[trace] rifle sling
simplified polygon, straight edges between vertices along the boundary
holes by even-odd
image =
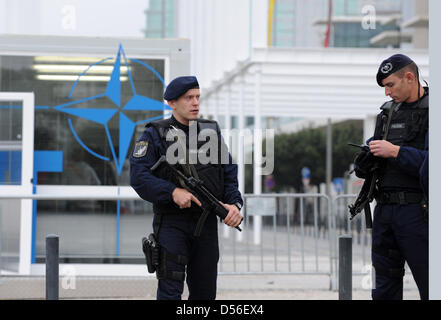
[[[401,103],[397,103],[393,102],[389,112],[388,115],[387,123],[384,134],[382,140],[386,140],[388,135],[389,130],[392,117],[394,111],[397,106],[401,105]]]
[[[211,210],[209,209],[203,209],[203,211],[201,215],[198,220],[195,230],[193,235],[196,237],[199,237],[206,219]]]
[[[184,144],[182,140],[178,136],[178,141],[183,149],[186,150],[185,160],[181,165],[185,174],[188,176],[191,176],[199,180],[199,176],[196,169],[194,165],[189,163],[189,151]],[[196,237],[200,236],[201,231],[204,224],[208,215],[211,211],[211,208],[205,208],[201,214],[199,218],[194,232],[194,236]],[[178,177],[178,180],[182,187],[191,193],[192,193],[182,178]]]
[[[366,228],[370,229],[371,227],[372,229],[372,218],[370,210],[370,203],[373,199],[373,193],[375,189],[376,181],[378,176],[377,171],[373,173],[373,174],[365,201],[364,201],[359,205],[364,209],[365,213],[366,223]],[[396,107],[400,105],[400,104],[393,102],[388,114],[387,125],[386,123],[385,131],[383,135],[382,140],[386,140],[388,135],[391,121],[393,113]]]

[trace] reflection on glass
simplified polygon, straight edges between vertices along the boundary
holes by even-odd
[[[34,149],[44,151],[61,151],[63,155],[62,173],[38,172],[37,185],[48,185],[129,186],[129,164],[127,158],[118,154],[132,149],[134,142],[144,131],[145,120],[162,115],[163,111],[156,111],[139,108],[139,103],[152,102],[158,107],[162,105],[163,84],[156,74],[145,65],[150,67],[164,78],[164,60],[141,59],[127,61],[128,68],[122,58],[120,68],[114,68],[116,57],[102,58],[98,57],[16,56],[0,56],[0,91],[13,92],[35,92],[35,116]],[[56,232],[60,237],[60,255],[64,260],[93,258],[100,262],[106,258],[132,254],[138,257],[142,254],[139,248],[140,237],[151,228],[152,207],[144,201],[104,201],[96,200],[84,201],[53,200],[49,201],[37,201],[36,241],[34,245],[37,260],[44,256],[44,239],[47,234]],[[0,184],[20,183],[20,179],[13,172],[19,172],[21,155],[22,106],[10,104],[0,106]],[[117,94],[105,95],[114,71],[119,75],[117,89],[112,88]],[[121,147],[121,135],[128,137],[127,145]],[[129,111],[123,108],[128,102],[132,103]],[[121,131],[121,127],[128,128],[130,132]],[[65,106],[63,111],[55,106]]]
[[[135,123],[161,115],[163,111],[129,110],[121,110],[134,97],[133,85],[138,95],[162,102],[163,85],[157,76],[141,63],[145,63],[155,70],[162,78],[164,73],[164,60],[138,60],[141,64],[128,60],[128,68],[121,57],[120,76],[120,104],[104,96],[115,62],[115,58],[39,56],[35,57],[15,56],[0,56],[0,91],[31,91],[35,93],[35,150],[54,150],[63,151],[63,173],[38,173],[38,184],[98,185],[128,185],[128,161],[119,158],[120,130],[121,123],[126,118]],[[0,108],[0,140],[13,140],[20,136],[22,126],[10,124],[21,123],[21,108]],[[52,107],[85,100],[87,101],[69,106],[71,113],[61,112]],[[134,141],[144,130],[143,125],[137,125],[127,150],[132,148]],[[97,116],[109,115],[109,119],[106,121],[86,116],[94,111]],[[128,81],[129,69],[133,82]],[[88,100],[86,99],[101,95],[99,98]],[[116,168],[116,163],[121,163],[121,168]],[[75,174],[76,171],[85,172],[81,175]]]
[[[22,106],[16,102],[0,101],[0,185],[17,185],[21,184],[21,165],[22,133]]]

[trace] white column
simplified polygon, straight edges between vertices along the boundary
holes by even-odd
[[[31,178],[33,177],[34,163],[34,93],[22,93],[23,98],[22,147],[22,184],[21,186],[24,193],[28,194],[32,194],[32,187]],[[19,274],[24,275],[29,275],[31,271],[32,230],[32,207],[32,200],[26,199],[21,199],[20,229],[20,242],[19,246],[20,250],[19,265]]]
[[[374,135],[376,120],[376,115],[366,115],[366,118],[364,119],[363,126],[363,139],[362,144],[365,144],[366,140],[367,140]],[[375,199],[370,203],[371,211],[373,214],[376,204],[376,203]],[[373,220],[374,216],[372,213],[372,218]]]
[[[376,115],[366,115],[366,118],[364,119],[363,126],[363,144],[365,143],[367,139],[368,139],[374,135],[376,120]]]
[[[231,147],[230,140],[230,134],[232,125],[231,118],[231,90],[231,86],[232,85],[228,84],[226,85],[225,104],[224,108],[225,112],[225,126],[226,132],[225,141],[229,149]]]
[[[262,189],[261,187],[262,181],[261,171],[262,167],[262,143],[261,120],[261,69],[259,64],[255,72],[255,97],[254,130],[253,153],[254,154],[253,165],[253,193],[260,196]],[[261,216],[254,216],[254,242],[257,246],[261,241],[262,217]]]
[[[429,108],[429,148],[430,152],[429,159],[429,197],[430,201],[429,206],[430,217],[429,230],[429,300],[437,300],[441,299],[441,275],[439,271],[441,268],[441,258],[437,244],[441,241],[440,230],[441,225],[441,216],[435,213],[440,212],[441,206],[441,201],[439,195],[441,176],[441,169],[439,166],[441,159],[441,154],[437,139],[441,136],[441,128],[438,123],[441,116],[441,110],[437,107],[441,101],[441,92],[437,90],[432,90],[429,95],[430,103],[435,108]],[[441,47],[439,43],[439,31],[441,28],[441,22],[439,18],[439,13],[441,10],[441,1],[431,0],[430,5],[431,10],[429,14],[430,20],[429,30],[430,52],[429,51],[431,83],[432,88],[439,88],[441,83],[441,62],[439,58],[441,55]]]
[[[224,98],[225,104],[224,108],[225,112],[225,128],[224,133],[225,133],[223,137],[226,144],[231,153],[232,153],[231,148],[230,138],[231,128],[231,114],[230,110],[231,106],[231,89],[230,84],[227,84],[226,87],[225,100]],[[224,228],[223,233],[224,237],[228,237],[230,232],[230,227],[224,224]]]
[[[218,111],[219,109],[218,92],[219,89],[217,89],[215,93],[214,91],[213,98],[213,120],[217,121],[218,123],[219,119],[219,115]]]
[[[252,9],[252,48],[267,48],[268,23],[268,19],[269,1],[265,0],[253,0]]]
[[[244,93],[245,89],[244,76],[242,73],[239,77],[239,98],[238,121],[238,129],[239,133],[237,136],[238,141],[237,145],[238,147],[237,154],[238,176],[238,182],[239,190],[243,197],[245,191],[245,172],[244,155],[245,149],[244,151],[245,146],[244,139],[245,119],[244,114]],[[237,240],[242,242],[243,238],[243,233],[237,233]]]
[[[245,81],[243,73],[240,75],[239,86],[240,90],[239,95],[239,104],[238,125],[239,133],[238,150],[238,154],[237,152],[238,157],[237,161],[238,165],[238,176],[239,190],[243,196],[245,192],[245,147],[244,138],[245,134],[244,133],[245,127],[244,104]]]

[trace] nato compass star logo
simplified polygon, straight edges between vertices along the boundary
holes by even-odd
[[[108,82],[104,93],[55,106],[54,109],[77,117],[83,118],[104,126],[105,131],[109,144],[118,175],[121,174],[124,164],[136,126],[143,123],[162,118],[164,115],[143,120],[138,122],[134,122],[125,114],[131,111],[159,111],[172,110],[163,101],[159,101],[137,94],[128,62],[123,49],[120,45],[110,78]],[[121,101],[121,68],[122,62],[127,68],[128,78],[130,82],[132,96],[126,104],[122,106]],[[119,114],[119,142],[118,157],[116,154],[114,145],[112,141],[108,125],[109,121]],[[91,149],[80,139],[73,126],[70,118],[68,118],[69,127],[76,140],[88,152],[96,157],[106,161],[111,161],[108,157],[98,154]],[[91,65],[83,72],[78,77],[71,88],[68,98],[72,100],[72,95],[81,77],[86,74],[89,69],[106,61],[113,59],[113,57],[109,57]],[[105,99],[109,102],[109,108],[88,108],[87,106],[92,100]],[[161,82],[165,86],[163,78],[149,65],[137,59],[130,59],[130,62],[139,64],[152,72]]]

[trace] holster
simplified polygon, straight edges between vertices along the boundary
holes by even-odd
[[[159,265],[160,261],[160,254],[161,248],[159,243],[156,239],[154,234],[152,233],[147,237],[149,238],[143,237],[142,240],[142,249],[144,253],[146,261],[147,268],[149,273],[154,273],[157,269]]]
[[[174,254],[169,253],[165,248],[161,246],[154,233],[151,233],[148,238],[144,237],[142,239],[142,248],[145,256],[147,268],[149,273],[156,273],[157,279],[168,279],[182,281],[185,279],[185,272],[167,270],[167,261],[171,261],[179,264],[184,265],[188,264],[188,258],[185,256]]]

